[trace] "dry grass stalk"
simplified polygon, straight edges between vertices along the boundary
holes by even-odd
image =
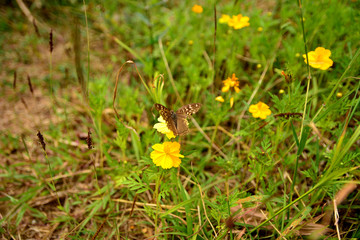
[[[34,94],[33,87],[31,81],[31,79],[29,75],[27,75],[27,77],[29,88],[32,94]]]
[[[54,47],[53,40],[53,31],[51,28],[49,36],[49,41],[50,53],[54,52],[53,51],[53,45]]]
[[[41,144],[44,151],[46,151],[46,144],[44,140],[43,136],[39,130],[37,134],[40,144]]]

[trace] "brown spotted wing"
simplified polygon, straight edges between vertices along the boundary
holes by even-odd
[[[173,132],[175,136],[179,135],[180,136],[187,134],[189,130],[186,119],[193,114],[194,114],[201,108],[201,104],[199,103],[194,103],[186,105],[180,108],[175,112],[174,111],[169,109],[162,105],[156,103],[155,106],[156,110],[158,110],[163,118],[167,124],[167,127]]]

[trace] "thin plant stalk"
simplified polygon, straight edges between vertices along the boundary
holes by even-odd
[[[155,234],[157,234],[158,228],[158,219],[161,206],[160,203],[159,194],[159,190],[160,184],[162,180],[163,176],[163,174],[161,171],[159,178],[157,179],[155,189],[154,196],[156,203],[157,209],[156,207],[155,224]]]
[[[90,160],[91,160],[94,171],[95,178],[96,182],[96,185],[98,190],[100,189],[98,181],[97,172],[95,164],[95,160],[93,156],[92,157],[92,153],[90,156]]]
[[[50,95],[54,98],[53,88],[52,79],[52,68],[53,70],[52,64],[52,60],[53,44],[53,34],[52,29],[50,30],[49,41],[50,54],[49,59],[49,79],[50,91]]]
[[[308,100],[310,86],[311,76],[308,54],[307,44],[305,30],[304,25],[304,21],[301,0],[298,0],[299,9],[300,9],[301,24],[303,36],[303,39],[307,63],[307,73],[308,71],[307,83],[306,94],[304,106],[302,121],[301,120],[300,138],[304,137],[303,136],[302,131],[303,133],[304,122],[306,115],[307,102]],[[297,178],[297,173],[299,158],[300,152],[297,156],[294,171],[293,177],[293,181],[290,190],[289,199],[290,203],[292,200],[292,196],[296,182]],[[289,211],[288,213],[288,219],[289,217]]]
[[[48,158],[47,152],[43,149],[44,154],[46,162],[47,162],[50,172],[51,176],[51,180],[53,188],[52,190],[54,190],[57,197],[57,201],[59,206],[61,206],[61,205],[58,194],[56,188],[55,184],[53,178],[54,180],[54,175],[50,162]]]
[[[84,10],[86,26],[87,40],[87,80],[86,89],[87,87],[89,82],[90,76],[90,44],[89,37],[88,20],[87,15],[86,4],[85,0],[83,0]],[[87,88],[86,91],[84,94],[86,97],[87,95]]]

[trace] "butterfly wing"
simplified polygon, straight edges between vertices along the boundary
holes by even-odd
[[[177,129],[178,135],[182,136],[183,135],[187,134],[189,132],[188,123],[186,119],[188,117],[184,114],[177,114],[177,119],[176,117],[177,125]]]
[[[178,115],[184,114],[186,118],[197,112],[198,112],[202,105],[199,103],[191,103],[193,104],[189,104],[185,105],[177,110],[176,113]]]
[[[160,104],[157,103],[154,105],[156,110],[158,110],[161,116],[162,116],[166,123],[168,128],[173,132],[175,136],[179,134],[178,133],[177,129],[176,124],[173,118],[176,116],[174,112],[171,110]]]
[[[177,130],[179,136],[184,135],[188,133],[189,132],[188,123],[186,119],[193,114],[194,114],[199,111],[200,107],[201,109],[201,104],[197,103],[192,103],[194,104],[189,104],[182,107],[177,110],[176,112]]]

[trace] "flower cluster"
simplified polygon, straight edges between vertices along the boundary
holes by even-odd
[[[250,25],[249,21],[249,17],[245,16],[241,15],[243,14],[233,15],[231,18],[229,15],[223,14],[219,20],[220,23],[224,24],[228,24],[229,27],[233,27],[235,29],[240,29],[246,27]]]
[[[227,79],[222,81],[223,82],[223,86],[221,90],[223,93],[227,92],[231,89],[233,88],[236,93],[239,93],[240,91],[238,78],[236,76],[234,72],[232,75],[232,77],[228,77]],[[223,102],[225,101],[223,97],[221,96],[219,96],[215,98],[216,101]],[[230,97],[229,103],[230,101],[230,107],[232,107],[234,103],[234,97]]]
[[[240,90],[238,86],[239,86],[239,82],[237,77],[236,77],[235,73],[233,73],[231,79],[229,76],[226,80],[222,81],[224,85],[222,89],[222,92],[228,92],[230,88],[234,88],[234,89],[236,93],[240,92]]]
[[[315,50],[315,51],[308,52],[309,64],[310,66],[314,68],[318,68],[322,70],[326,70],[333,65],[333,61],[330,59],[331,51],[322,47],[317,47]],[[307,63],[307,61],[306,54],[303,55],[304,59],[304,62]]]
[[[149,155],[155,165],[163,168],[164,169],[169,169],[173,167],[179,167],[181,160],[184,156],[180,154],[180,143],[175,141],[173,142],[165,142],[161,144],[156,144],[151,147],[155,150]],[[176,138],[175,134],[169,129],[165,120],[161,115],[158,119],[159,122],[154,125],[154,128],[159,132],[166,135],[167,139]]]

